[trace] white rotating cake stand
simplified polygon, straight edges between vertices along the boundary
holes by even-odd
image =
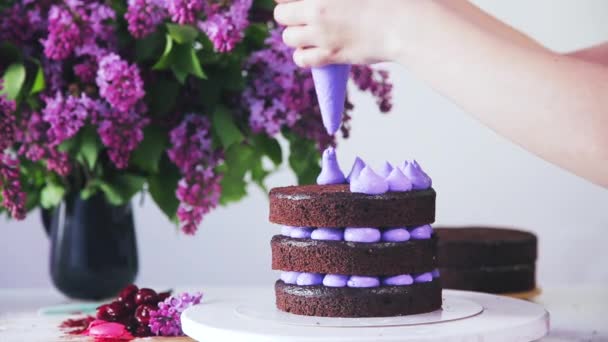
[[[332,318],[300,316],[281,312],[274,307],[275,296],[272,288],[243,288],[222,289],[214,293],[207,293],[203,304],[190,308],[183,313],[181,319],[184,332],[197,341],[298,342],[339,342],[404,341],[491,341],[526,342],[536,340],[546,335],[549,329],[549,314],[541,305],[517,299],[474,292],[443,290],[443,310],[425,314],[399,317],[377,318]]]

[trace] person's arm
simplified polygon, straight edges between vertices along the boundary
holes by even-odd
[[[572,52],[568,53],[567,55],[572,57],[590,62],[604,65],[608,66],[608,42],[606,42],[595,46]]]
[[[608,68],[569,56],[562,55],[511,39],[509,35],[497,34],[445,5],[448,1],[388,0],[359,0],[355,9],[351,0],[299,0],[278,5],[274,17],[280,22],[289,26],[284,34],[286,43],[297,48],[293,58],[300,66],[313,66],[331,63],[363,63],[372,61],[391,60],[399,62],[490,128],[543,158],[598,184],[608,187]]]

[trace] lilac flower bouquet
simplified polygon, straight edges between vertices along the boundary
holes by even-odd
[[[301,183],[313,181],[319,170],[320,150],[335,143],[334,137],[327,135],[322,125],[310,70],[296,67],[291,58],[292,51],[281,42],[281,29],[272,20],[273,0],[38,0],[10,0],[0,2],[0,167],[1,208],[15,219],[23,219],[28,211],[37,207],[50,208],[57,206],[68,193],[79,193],[84,200],[101,191],[111,205],[125,205],[137,192],[146,191],[168,217],[177,222],[184,233],[193,235],[205,215],[218,205],[242,199],[250,182],[264,187],[264,179],[283,162],[283,154],[288,154],[288,163]],[[391,107],[391,86],[386,72],[365,66],[353,66],[351,77],[356,85],[376,98],[380,111],[387,112]],[[341,135],[348,137],[351,105],[347,101]],[[287,140],[290,151],[283,151],[276,138]]]

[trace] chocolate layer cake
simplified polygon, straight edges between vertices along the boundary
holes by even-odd
[[[443,287],[447,288],[495,293],[508,293],[528,291],[535,289],[535,264],[537,257],[537,237],[532,233],[514,229],[483,227],[451,227],[453,228],[435,228],[435,233],[439,236],[438,259]]]
[[[361,193],[352,193],[347,183],[336,185],[315,185],[293,186],[275,188],[270,191],[270,221],[279,224],[293,226],[324,227],[384,227],[417,226],[435,222],[435,201],[436,193],[432,188],[424,190],[417,190],[405,192],[389,192],[377,195],[369,195]]]
[[[323,153],[323,168],[316,185],[292,186],[272,189],[270,193],[270,222],[282,225],[282,234],[272,237],[272,268],[283,272],[275,285],[276,303],[278,309],[294,314],[331,317],[377,317],[407,315],[429,312],[442,308],[441,287],[437,265],[437,238],[430,225],[435,219],[435,192],[432,188],[430,179],[415,161],[396,168],[387,163],[378,175],[358,158],[348,178],[340,171],[332,148]]]

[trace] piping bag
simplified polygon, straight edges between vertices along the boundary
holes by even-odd
[[[340,127],[344,110],[347,83],[351,66],[350,64],[332,64],[324,66],[312,68],[312,75],[319,104],[323,123],[329,135],[334,135]]]

